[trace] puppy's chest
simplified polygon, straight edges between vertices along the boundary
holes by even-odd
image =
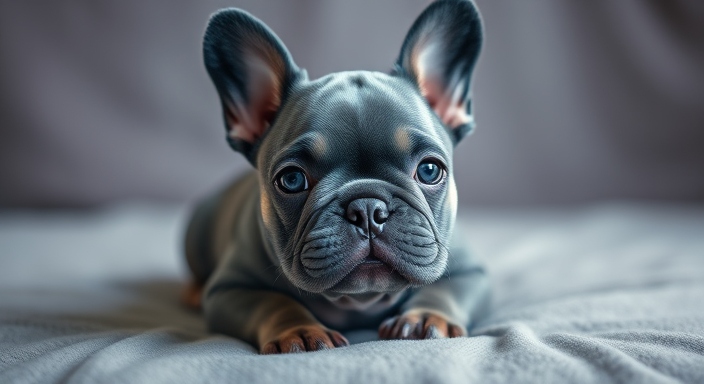
[[[300,299],[317,318],[327,326],[342,330],[348,329],[371,328],[376,328],[380,321],[397,312],[399,307],[412,295],[411,288],[394,294],[378,293],[363,295],[344,295],[336,297],[327,297],[320,295],[301,296]]]

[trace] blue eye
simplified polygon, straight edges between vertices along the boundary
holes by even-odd
[[[418,165],[416,172],[417,180],[424,184],[433,185],[438,183],[442,180],[444,171],[441,167],[436,161],[432,160],[425,160]]]
[[[297,193],[308,189],[308,181],[304,172],[300,168],[294,167],[288,167],[281,171],[276,179],[275,183],[280,190],[285,193]]]

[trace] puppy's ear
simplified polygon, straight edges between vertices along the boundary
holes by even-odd
[[[246,12],[236,9],[224,9],[213,15],[210,20],[204,36],[203,49],[205,66],[220,96],[227,133],[227,140],[232,148],[244,154],[251,163],[256,165],[255,157],[260,140],[269,128],[280,107],[287,92],[300,73],[287,50],[275,34],[263,23]]]
[[[468,0],[441,0],[430,5],[416,20],[405,39],[395,69],[396,74],[410,77],[416,84],[420,92],[441,120],[450,130],[451,136],[455,144],[474,128],[474,121],[471,109],[470,79],[481,48],[483,35],[480,17],[473,3]]]

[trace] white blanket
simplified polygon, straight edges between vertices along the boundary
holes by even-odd
[[[574,210],[470,211],[459,227],[488,266],[493,284],[493,311],[466,338],[423,341],[375,341],[373,331],[362,331],[347,335],[357,344],[341,349],[293,355],[259,356],[249,345],[227,337],[207,334],[201,314],[185,311],[178,303],[178,293],[187,276],[180,249],[185,210],[179,208],[142,205],[123,206],[92,213],[55,212],[51,213],[12,212],[0,214],[0,383],[51,382],[84,383],[108,382],[131,383],[257,383],[396,383],[639,382],[704,382],[704,207],[609,204]]]

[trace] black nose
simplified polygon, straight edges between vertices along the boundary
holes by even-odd
[[[388,209],[386,203],[378,199],[372,198],[362,198],[351,201],[347,208],[346,217],[351,223],[363,230],[364,235],[374,237],[382,232],[384,224],[387,220],[389,215]]]

